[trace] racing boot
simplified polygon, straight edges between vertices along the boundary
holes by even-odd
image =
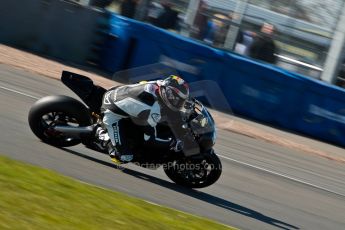
[[[133,155],[131,154],[120,154],[123,152],[130,152],[128,151],[118,151],[124,147],[120,146],[114,146],[111,141],[107,131],[101,127],[98,127],[96,131],[96,136],[99,141],[99,143],[103,149],[105,149],[111,158],[112,161],[117,164],[126,163],[127,163],[133,160]]]
[[[131,154],[121,154],[116,147],[114,147],[110,141],[109,141],[107,145],[109,156],[110,156],[112,161],[116,164],[128,163],[129,162],[133,160],[133,155]]]

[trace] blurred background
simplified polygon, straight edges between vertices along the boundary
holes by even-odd
[[[79,60],[89,43],[99,35],[92,30],[92,25],[100,23],[97,15],[105,11],[115,13],[168,30],[210,46],[223,50],[232,51],[242,55],[267,61],[259,57],[252,49],[258,38],[263,38],[260,45],[266,48],[269,46],[268,55],[273,55],[268,62],[287,70],[344,87],[345,87],[345,54],[344,50],[345,32],[345,5],[343,0],[177,0],[173,1],[163,0],[43,0],[30,3],[26,1],[20,1],[20,8],[17,1],[5,1],[5,6],[1,7],[0,13],[3,18],[1,25],[3,29],[0,33],[2,43],[12,45],[42,54],[46,52],[51,56],[66,60],[65,56],[69,56],[69,60]],[[63,50],[64,54],[58,55],[62,50],[57,49],[53,56],[51,50],[47,51],[48,47],[38,47],[38,40],[47,40],[61,36],[65,36],[66,31],[76,32],[75,27],[81,27],[79,33],[75,33],[68,42],[57,38],[61,46],[71,46],[71,53],[68,53],[68,49]],[[50,28],[59,18],[69,18],[70,25],[62,24],[53,30]],[[73,44],[73,39],[80,45],[80,49]],[[70,6],[60,2],[70,2]],[[13,19],[13,14],[17,15],[17,19]],[[18,28],[13,30],[13,24]],[[46,32],[50,29],[52,33]],[[266,44],[267,39],[271,41]]]
[[[184,36],[196,39],[208,45],[222,49],[233,51],[243,55],[249,55],[248,48],[259,33],[264,22],[274,25],[273,39],[277,47],[275,51],[277,57],[276,66],[314,78],[321,79],[327,63],[327,57],[338,63],[333,63],[331,73],[336,75],[332,83],[343,86],[345,82],[344,69],[344,41],[338,41],[337,47],[338,53],[330,53],[332,42],[336,36],[336,32],[341,29],[340,21],[341,15],[344,11],[344,1],[340,0],[222,0],[178,0],[174,1],[156,0],[78,0],[80,4],[90,5],[102,8],[142,21],[148,22],[160,27],[171,30]],[[164,21],[162,15],[166,16]]]

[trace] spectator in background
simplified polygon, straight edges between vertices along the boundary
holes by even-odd
[[[217,26],[217,30],[215,32],[214,42],[213,45],[219,47],[223,47],[227,34],[228,29],[229,31],[229,27],[231,20],[232,19],[227,16],[222,14],[214,14],[213,16],[213,20]]]
[[[207,9],[208,7],[205,1],[201,0],[198,7],[194,21],[192,26],[192,30],[190,35],[191,37],[199,40],[203,40],[206,36],[207,31],[209,24],[208,25],[209,19],[207,15]]]
[[[344,59],[340,67],[338,74],[338,78],[336,83],[337,85],[342,87],[345,88],[345,59]]]
[[[249,49],[252,45],[254,41],[254,38],[258,35],[254,32],[252,31],[248,31],[248,30],[243,32],[243,44],[245,45],[246,49],[244,55],[249,55]]]
[[[103,9],[109,6],[113,1],[114,0],[90,0],[89,5],[94,7],[98,7]]]
[[[155,24],[158,27],[165,29],[175,29],[177,25],[178,17],[178,12],[172,8],[172,4],[169,2],[163,2],[162,5],[164,9],[162,13],[159,15]]]
[[[221,14],[214,14],[208,21],[207,27],[205,31],[205,37],[202,39],[208,44],[213,45],[219,47],[223,47],[229,27],[230,21],[231,19],[225,15]]]
[[[237,26],[231,23],[236,15],[237,14],[231,13],[227,15],[217,13],[213,15],[213,19],[212,19],[217,26],[217,30],[215,30],[215,33],[213,45],[217,47],[224,47],[227,37],[228,37],[231,26]],[[237,36],[235,41],[235,45],[242,46],[242,50],[244,50],[243,38],[244,38],[243,32],[240,27],[238,29]],[[244,54],[244,51],[242,51],[241,54]]]
[[[277,54],[277,48],[273,39],[274,27],[273,25],[268,23],[264,23],[259,34],[256,35],[252,44],[249,48],[249,52],[248,53],[250,57],[267,62],[272,64],[276,64],[277,62],[277,56],[274,55]]]
[[[123,16],[130,18],[134,18],[135,15],[138,2],[137,0],[123,0],[120,6],[120,14]]]
[[[239,30],[238,35],[236,42],[235,49],[234,51],[239,54],[248,56],[249,54],[249,49],[253,43],[256,33],[251,31],[245,31]]]
[[[340,69],[339,76],[345,80],[345,59],[344,59],[341,65]]]
[[[151,2],[150,1],[149,6],[147,13],[146,20],[150,23],[154,25],[158,24],[157,23],[157,20],[159,16],[163,13],[164,9],[164,7],[159,3],[155,2]]]
[[[212,19],[210,19],[209,21],[208,19],[206,30],[205,28],[205,33],[203,37],[203,41],[207,43],[208,44],[213,45],[214,39],[218,29],[219,29],[219,27],[216,21]],[[199,37],[202,38],[202,36]]]

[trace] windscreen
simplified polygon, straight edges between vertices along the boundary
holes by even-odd
[[[199,102],[195,104],[195,111],[197,114],[197,116],[190,121],[190,125],[194,133],[195,134],[199,135],[207,133],[215,132],[215,126],[214,121],[211,116],[208,112],[206,108]]]
[[[156,64],[147,65],[116,72],[113,76],[112,80],[123,83],[124,84],[134,84],[143,81],[150,81],[154,80],[163,79],[171,75],[179,75],[178,71],[175,69],[169,66],[162,63],[154,63]]]

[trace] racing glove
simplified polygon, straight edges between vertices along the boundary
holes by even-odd
[[[170,145],[170,150],[172,150],[176,152],[179,152],[183,150],[183,145],[184,147],[183,141],[182,141],[179,139],[173,139]]]

